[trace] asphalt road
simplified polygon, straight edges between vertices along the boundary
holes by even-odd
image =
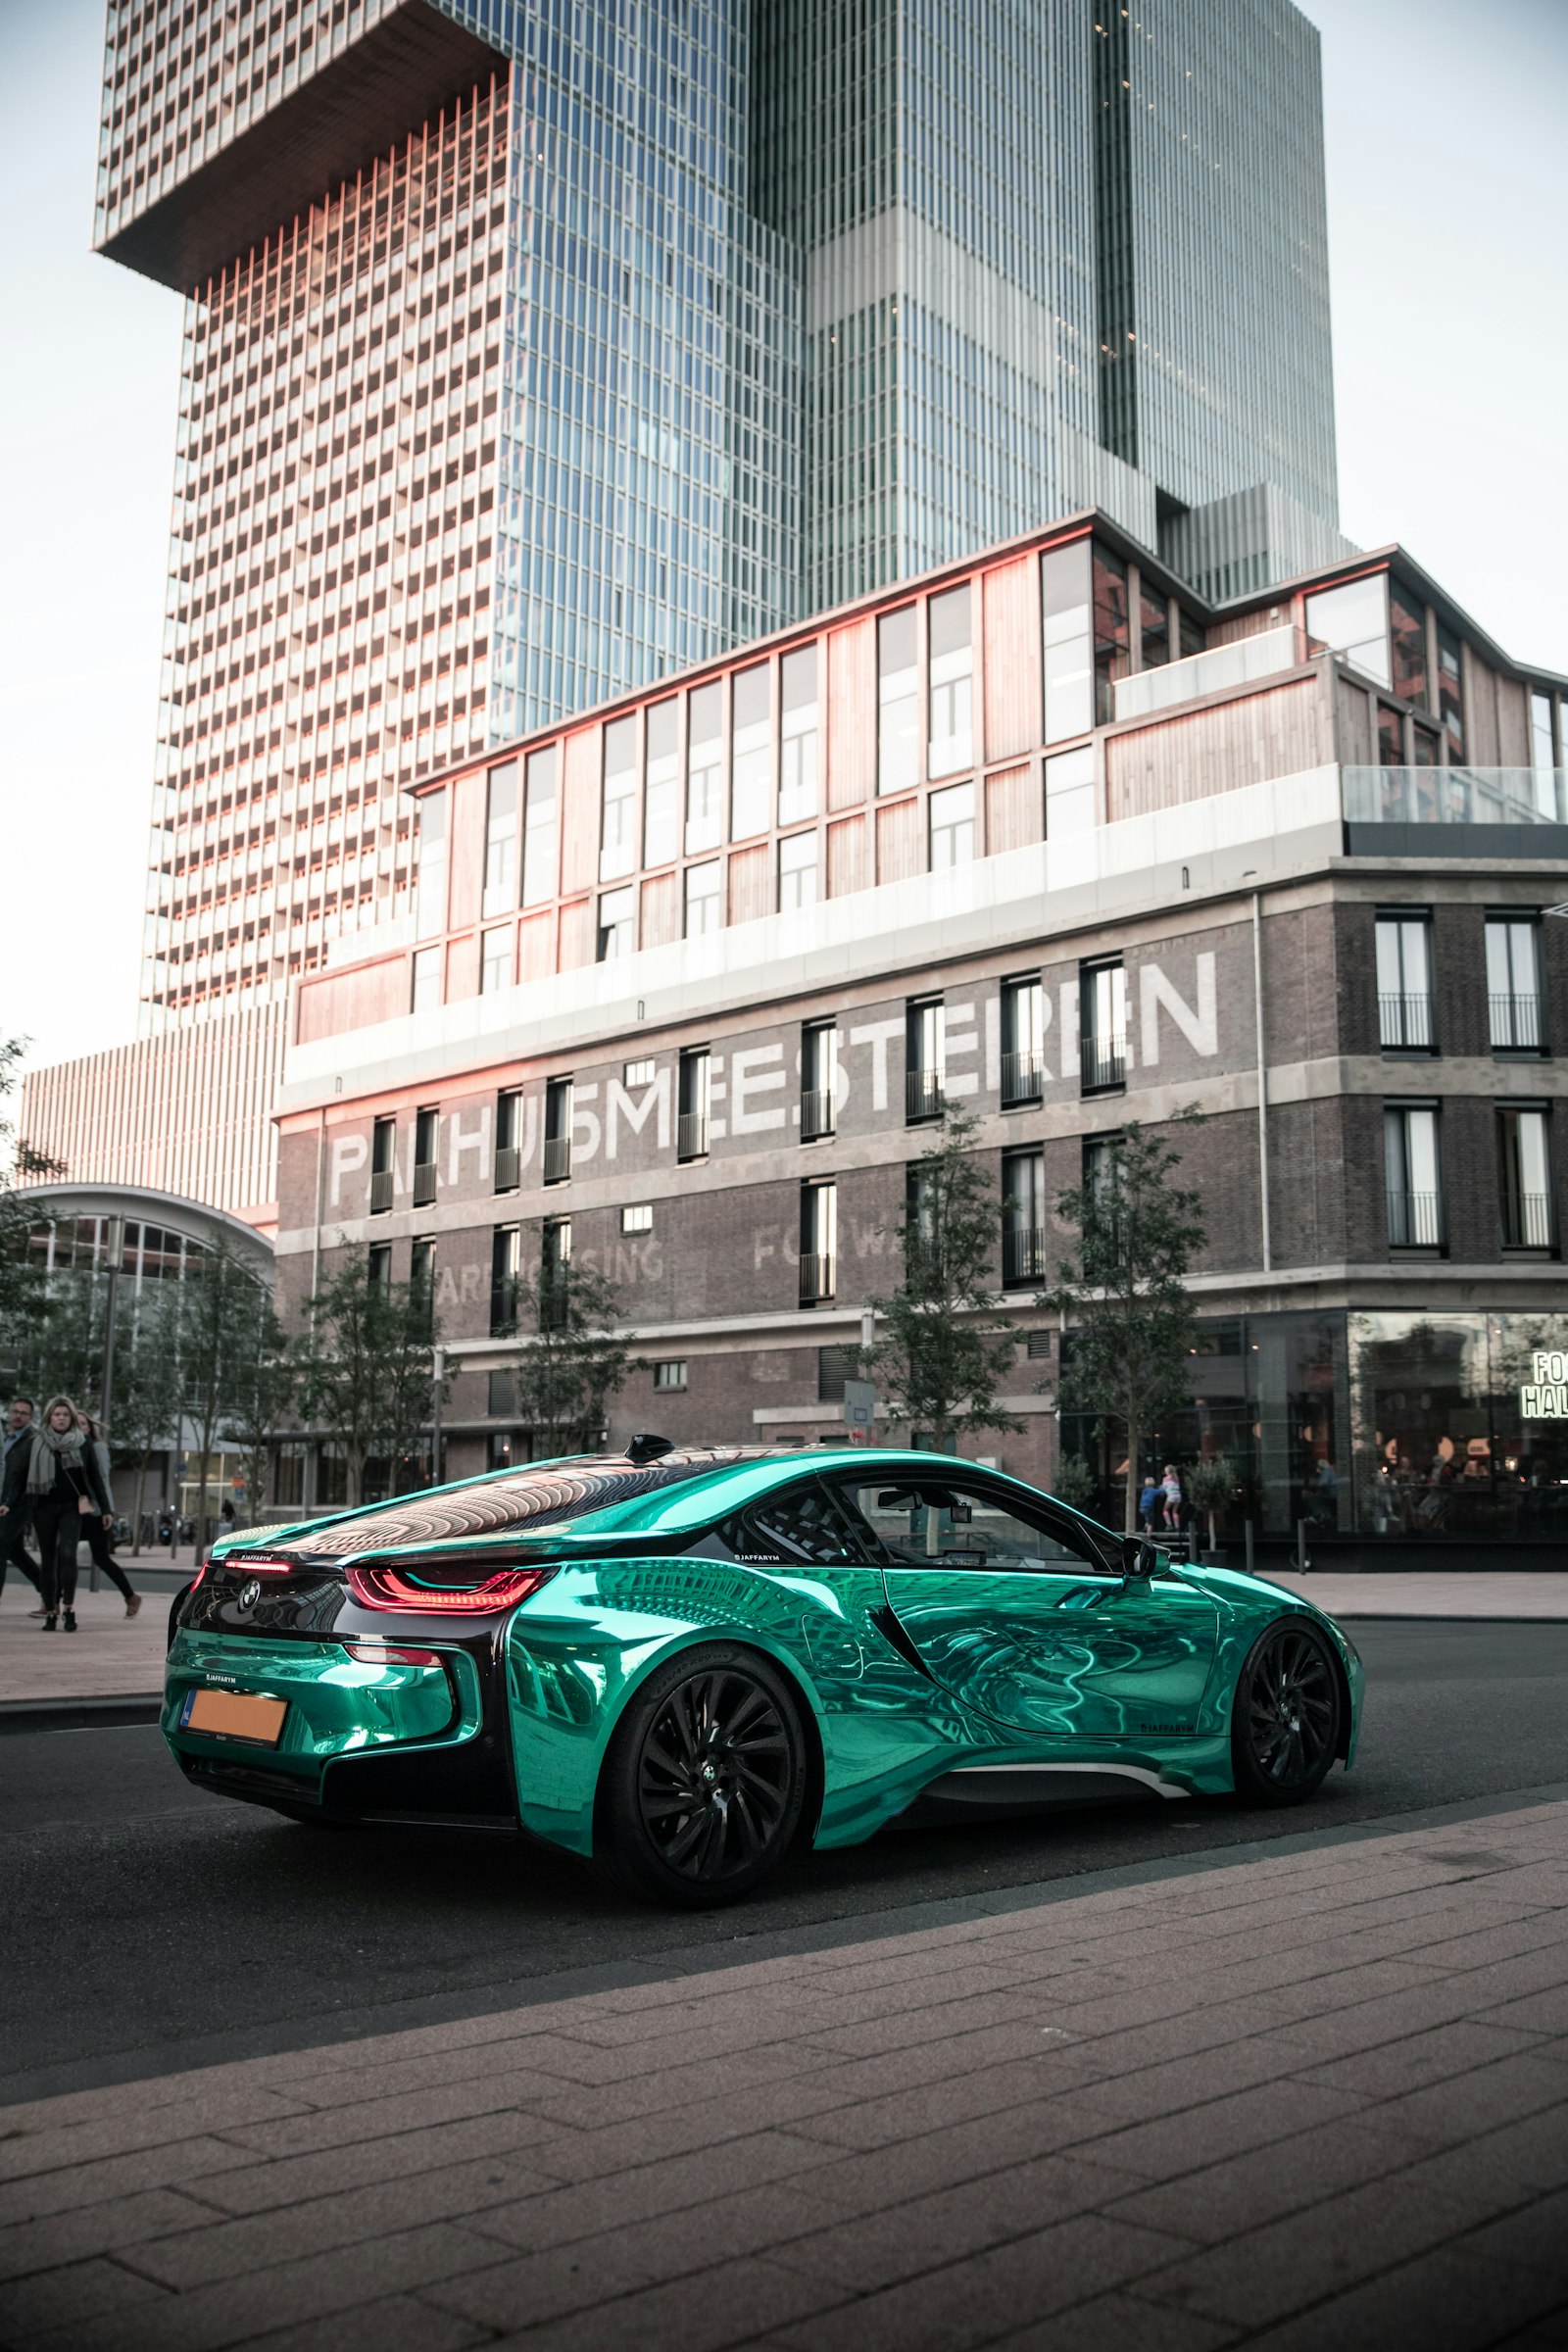
[[[534,1979],[598,1967],[641,1975],[694,1952],[738,1957],[738,1942],[782,1928],[841,1926],[945,1896],[973,1895],[1568,1782],[1568,1624],[1385,1622],[1355,1625],[1370,1686],[1361,1753],[1352,1775],[1336,1772],[1311,1806],[1266,1816],[1219,1800],[1181,1805],[1159,1801],[953,1830],[891,1830],[862,1848],[800,1860],[771,1894],[737,1911],[679,1917],[617,1903],[569,1858],[517,1839],[390,1831],[320,1831],[187,1788],[152,1726],[6,1736],[0,1750],[0,2102],[513,2005]]]

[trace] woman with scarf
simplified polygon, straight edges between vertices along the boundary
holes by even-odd
[[[82,1519],[81,1535],[88,1544],[94,1568],[102,1571],[119,1590],[125,1602],[127,1618],[134,1618],[143,1603],[114,1557],[110,1543],[110,1532],[94,1513]],[[84,1441],[84,1452],[90,1452],[97,1464],[105,1492],[110,1493],[111,1461],[110,1449],[96,1422],[78,1407],[76,1419]]]
[[[97,1514],[106,1528],[113,1524],[112,1505],[98,1461],[79,1425],[76,1407],[67,1397],[51,1398],[41,1425],[31,1432],[30,1444],[16,1445],[7,1461],[0,1510],[7,1515],[25,1498],[38,1541],[45,1613],[43,1631],[56,1631],[62,1604],[67,1632],[77,1631],[74,1610],[77,1548],[83,1517]]]

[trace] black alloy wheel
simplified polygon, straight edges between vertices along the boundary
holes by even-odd
[[[1232,1748],[1236,1791],[1247,1803],[1281,1807],[1300,1801],[1317,1791],[1331,1767],[1340,1744],[1342,1712],[1340,1679],[1324,1638],[1306,1623],[1289,1620],[1270,1626],[1253,1646],[1240,1675],[1233,1708]]]
[[[689,1652],[657,1674],[629,1705],[614,1735],[602,1776],[596,1823],[595,1864],[618,1888],[690,1909],[722,1904],[751,1892],[781,1866],[799,1826],[805,1790],[805,1745],[798,1709],[784,1682],[759,1653],[725,1645]]]

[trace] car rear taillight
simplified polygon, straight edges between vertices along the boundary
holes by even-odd
[[[444,1662],[440,1652],[372,1640],[368,1641],[350,1641],[345,1644],[349,1653],[358,1663],[377,1667],[393,1664],[408,1665],[423,1668],[440,1668]]]
[[[503,1571],[474,1586],[427,1585],[391,1566],[356,1565],[348,1569],[348,1583],[355,1599],[368,1608],[431,1615],[475,1615],[510,1610],[535,1592],[557,1572],[551,1566]]]

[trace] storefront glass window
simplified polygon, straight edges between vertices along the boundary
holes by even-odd
[[[1349,1316],[1356,1509],[1365,1535],[1421,1539],[1561,1538],[1568,1533],[1568,1413],[1557,1409],[1565,1400],[1551,1382],[1533,1375],[1568,1361],[1568,1319],[1553,1316],[1369,1313]]]

